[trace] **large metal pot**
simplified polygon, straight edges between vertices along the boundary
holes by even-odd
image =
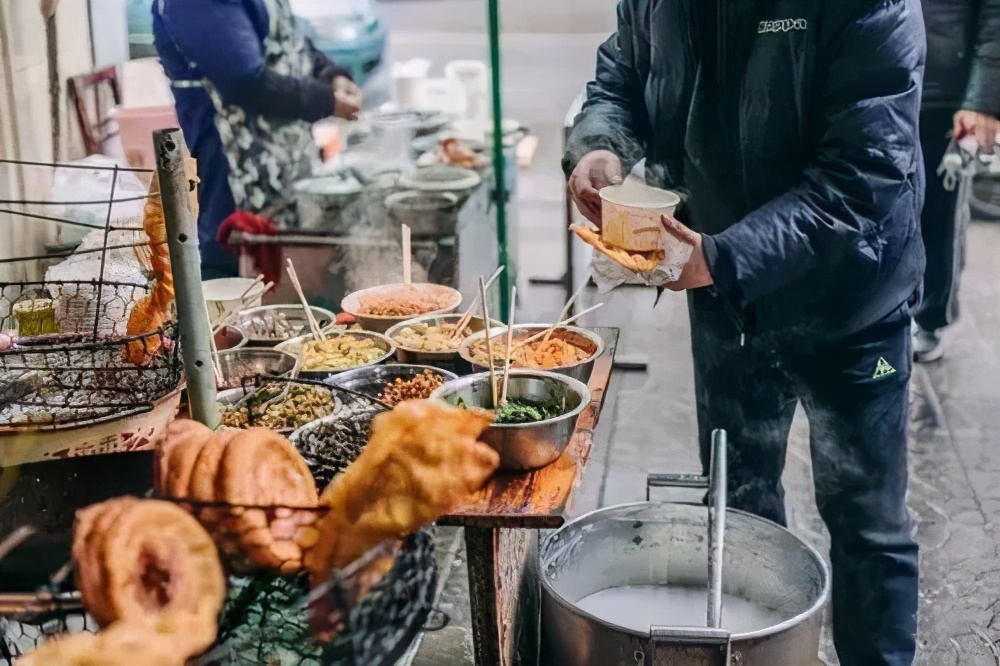
[[[829,592],[829,571],[818,553],[783,527],[736,509],[725,511],[725,545],[722,556],[721,588],[724,595],[721,618],[723,631],[706,629],[708,522],[705,506],[655,502],[609,507],[584,516],[564,526],[543,542],[541,558],[542,584],[543,663],[582,666],[802,666],[816,664],[824,608]],[[606,605],[599,614],[616,618],[610,622],[580,608],[581,601],[592,610],[590,595],[614,588],[631,591],[634,586],[648,586],[662,592],[675,592],[693,602],[689,622],[671,621],[671,601],[660,598],[652,614],[626,604],[617,615]],[[689,627],[646,627],[650,614],[656,615],[662,608],[666,624],[685,624]],[[744,613],[749,601],[772,619]]]
[[[423,192],[412,190],[391,194],[385,200],[385,205],[392,220],[399,225],[409,225],[413,238],[424,239],[435,239],[451,237],[456,234],[459,209],[459,201],[457,195],[447,192]]]
[[[347,233],[355,220],[349,215],[343,215],[345,209],[360,198],[363,189],[362,184],[353,177],[347,177],[341,174],[330,174],[297,181],[292,187],[297,208],[299,228],[304,231],[318,231],[336,234]]]

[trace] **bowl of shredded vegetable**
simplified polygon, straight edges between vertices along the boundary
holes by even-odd
[[[493,447],[501,456],[501,469],[511,471],[527,471],[545,467],[559,458],[570,442],[579,416],[591,401],[591,394],[586,384],[570,377],[550,372],[531,370],[511,370],[508,377],[507,400],[498,406],[494,401],[490,373],[478,373],[446,382],[431,394],[431,399],[438,399],[463,408],[485,410],[493,412],[494,422],[479,438]],[[496,393],[499,397],[502,393],[499,386]]]
[[[449,287],[426,283],[384,285],[356,291],[346,296],[341,303],[342,310],[355,317],[362,328],[384,334],[389,328],[412,318],[425,315],[451,313],[458,309],[462,301],[461,293]]]

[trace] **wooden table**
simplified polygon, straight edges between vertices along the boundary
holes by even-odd
[[[606,351],[596,362],[589,383],[592,396],[590,405],[580,416],[570,444],[559,459],[547,467],[531,473],[499,473],[486,488],[457,510],[439,520],[439,524],[465,527],[475,659],[477,666],[537,666],[540,635],[540,590],[538,580],[539,529],[554,529],[562,526],[587,463],[593,443],[593,433],[600,417],[611,375],[619,334],[616,328],[592,328],[605,339]]]

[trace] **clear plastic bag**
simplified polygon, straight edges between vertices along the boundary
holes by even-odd
[[[96,228],[103,228],[107,222],[109,203],[112,193],[113,168],[119,161],[103,155],[93,155],[55,169],[46,213],[52,216],[72,220]],[[111,225],[120,228],[141,228],[144,202],[141,198],[147,194],[147,187],[133,171],[119,171],[114,186],[114,202],[111,206]],[[77,242],[87,233],[86,229],[65,225],[61,226],[61,241],[66,242]],[[75,168],[81,166],[94,168]]]

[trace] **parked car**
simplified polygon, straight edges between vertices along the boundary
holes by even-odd
[[[293,10],[302,20],[306,35],[310,37],[317,48],[340,65],[348,69],[357,83],[362,86],[382,62],[387,38],[387,30],[378,18],[372,0],[340,0],[333,2],[326,0],[290,0]]]

